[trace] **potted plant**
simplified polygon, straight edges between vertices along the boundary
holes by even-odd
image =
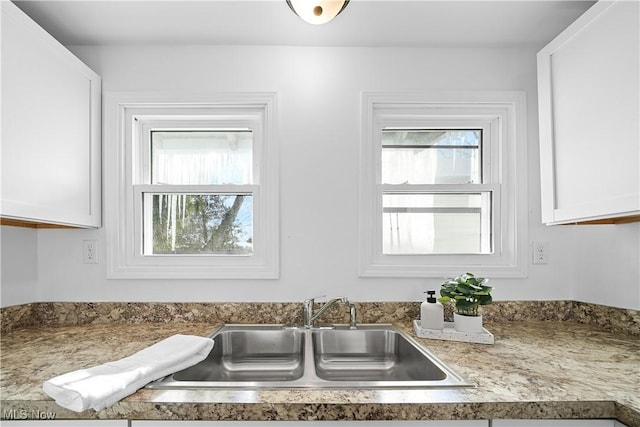
[[[457,331],[473,333],[483,333],[482,320],[482,316],[480,312],[480,306],[491,304],[492,302],[491,292],[493,288],[487,285],[488,279],[476,277],[471,273],[466,273],[451,279],[447,279],[441,286],[439,301],[443,303],[449,302],[453,302],[455,307],[454,318],[454,326]]]

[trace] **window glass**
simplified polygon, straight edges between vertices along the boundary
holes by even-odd
[[[214,130],[204,131],[200,130],[182,131],[151,131],[151,184],[199,185],[251,184],[253,180],[253,131],[248,130]]]
[[[478,254],[491,252],[490,223],[490,191],[480,193],[425,193],[421,194],[387,193],[383,194],[383,216],[382,220],[383,254]]]
[[[168,254],[187,255],[251,255],[253,251],[253,200],[250,194],[190,194],[168,193],[144,193],[143,200],[145,221],[150,221],[150,224],[145,223],[144,251],[145,255],[164,255]]]
[[[482,131],[477,130],[395,129],[386,128],[382,132],[382,184],[456,184],[481,183],[481,153]]]
[[[405,185],[404,193],[389,187],[382,190],[383,254],[478,254],[491,252],[491,201],[490,192],[471,193],[460,190],[459,185],[482,184],[482,129],[412,129],[382,128],[382,139],[381,165],[382,185]],[[439,193],[430,189],[432,185],[440,185]]]

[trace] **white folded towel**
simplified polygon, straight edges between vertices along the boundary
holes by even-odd
[[[96,366],[67,373],[53,378],[45,382],[43,386],[44,392],[55,400],[58,405],[77,412],[92,408],[97,411],[108,407],[150,382],[193,365],[205,359],[213,347],[214,341],[209,338],[178,334],[167,338],[126,358]]]

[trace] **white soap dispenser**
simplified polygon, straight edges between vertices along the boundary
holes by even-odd
[[[427,291],[428,298],[422,303],[420,312],[421,316],[421,325],[423,329],[443,330],[444,326],[444,310],[442,304],[435,299],[435,291]]]

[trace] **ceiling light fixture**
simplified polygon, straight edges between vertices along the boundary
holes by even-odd
[[[327,23],[343,11],[349,2],[349,0],[285,0],[293,12],[306,22],[312,24],[317,25]]]

